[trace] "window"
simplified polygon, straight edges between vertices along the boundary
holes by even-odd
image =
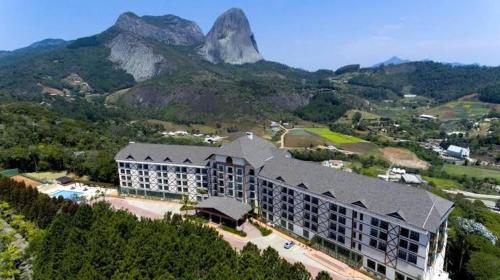
[[[376,248],[377,246],[377,240],[372,238],[371,237],[369,244],[371,246]]]
[[[383,240],[387,240],[387,233],[380,231],[379,234],[379,238]]]
[[[406,250],[408,246],[408,242],[405,240],[401,239],[399,242],[399,246],[405,248]]]
[[[398,258],[405,260],[406,260],[407,255],[405,251],[399,250],[398,251]]]
[[[373,270],[375,270],[375,262],[369,259],[367,261],[367,267]]]
[[[408,262],[415,264],[417,263],[417,256],[413,254],[408,254]]]
[[[377,267],[377,272],[378,272],[384,275],[386,274],[386,267],[380,264],[378,264]]]
[[[410,239],[414,240],[415,241],[419,241],[419,233],[417,232],[411,231],[410,235]]]
[[[345,228],[341,226],[338,226],[338,232],[345,235]]]
[[[344,224],[345,226],[346,221],[345,217],[340,216],[339,219],[339,223]]]
[[[376,226],[378,226],[378,222],[380,221],[376,218],[372,218],[371,221],[371,225]]]
[[[384,242],[379,242],[378,246],[378,250],[379,249],[383,251],[386,251],[386,243]]]
[[[388,223],[385,221],[380,221],[380,226],[379,224],[380,228],[387,230],[388,228]]]
[[[405,276],[397,272],[395,274],[395,280],[405,280]]]
[[[339,213],[343,214],[344,216],[346,213],[346,208],[341,206],[339,206]]]
[[[378,236],[378,232],[375,228],[371,228],[370,231],[370,235],[376,237]]]
[[[303,236],[307,238],[309,238],[309,232],[305,230],[303,230]]]
[[[331,211],[335,211],[336,213],[337,209],[337,205],[335,204],[330,204],[330,209]]]
[[[409,230],[405,228],[401,228],[400,231],[400,235],[405,236],[403,237],[408,237],[409,235]]]
[[[334,221],[337,221],[337,215],[332,213],[330,216],[330,219]]]
[[[418,253],[418,245],[414,243],[410,243],[409,250],[413,252]]]
[[[341,235],[339,235],[337,241],[343,244],[345,243],[345,237]]]
[[[328,235],[329,238],[335,240],[336,238],[336,234],[334,232],[330,231]]]

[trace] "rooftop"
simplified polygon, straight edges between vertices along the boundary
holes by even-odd
[[[115,157],[115,160],[120,161],[128,161],[147,162],[163,164],[183,164],[205,166],[208,162],[207,158],[219,149],[216,147],[200,146],[178,145],[148,144],[140,143],[130,143],[126,147],[119,151]]]
[[[353,204],[383,215],[387,215],[404,221],[419,228],[434,231],[439,227],[441,220],[452,207],[454,203],[423,190],[396,183],[388,182],[366,176],[340,171],[311,163],[294,159],[274,158],[265,163],[258,175],[276,181],[281,181],[288,185],[306,189],[313,193],[332,197],[345,204]]]
[[[203,208],[210,208],[214,209],[235,220],[239,220],[252,209],[250,205],[245,203],[240,202],[232,198],[226,197],[212,196],[194,206],[198,209]]]
[[[259,137],[254,136],[251,134],[238,138],[232,142],[225,144],[223,144],[217,152],[217,154],[234,157],[243,158],[251,165],[255,168],[259,168],[263,165],[265,161],[277,155],[281,152],[287,152],[284,150],[278,150],[276,146],[271,142]]]

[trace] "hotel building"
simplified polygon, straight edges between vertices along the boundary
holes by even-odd
[[[175,198],[186,196],[192,201],[215,208],[220,212],[227,212],[227,217],[235,217],[234,213],[248,211],[250,205],[258,214],[269,222],[293,235],[310,240],[313,246],[355,267],[362,267],[385,279],[410,280],[448,279],[448,274],[443,269],[447,235],[447,218],[453,207],[451,202],[421,189],[333,169],[316,164],[293,159],[288,151],[277,148],[270,142],[249,133],[232,142],[216,147],[130,143],[116,155],[120,179],[120,190],[122,194]],[[234,201],[240,201],[242,209],[236,209]],[[224,203],[228,198],[232,203]]]

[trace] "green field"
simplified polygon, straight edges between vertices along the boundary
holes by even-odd
[[[488,178],[493,178],[497,180],[500,180],[500,171],[496,170],[467,166],[463,166],[447,164],[443,167],[443,171],[451,175],[458,176],[465,175],[469,177],[474,177],[479,179]]]
[[[318,135],[331,142],[337,144],[353,144],[361,142],[363,142],[363,140],[359,138],[335,132],[330,131],[328,128],[305,128],[305,130],[314,134]]]
[[[449,179],[437,178],[430,177],[426,176],[422,176],[422,178],[431,184],[438,188],[443,189],[462,189],[462,187],[459,183],[454,180]]]

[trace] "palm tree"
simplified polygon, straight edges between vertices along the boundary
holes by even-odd
[[[187,216],[187,213],[189,204],[189,200],[187,195],[183,195],[182,198],[182,208],[184,209],[185,213],[184,215]]]

